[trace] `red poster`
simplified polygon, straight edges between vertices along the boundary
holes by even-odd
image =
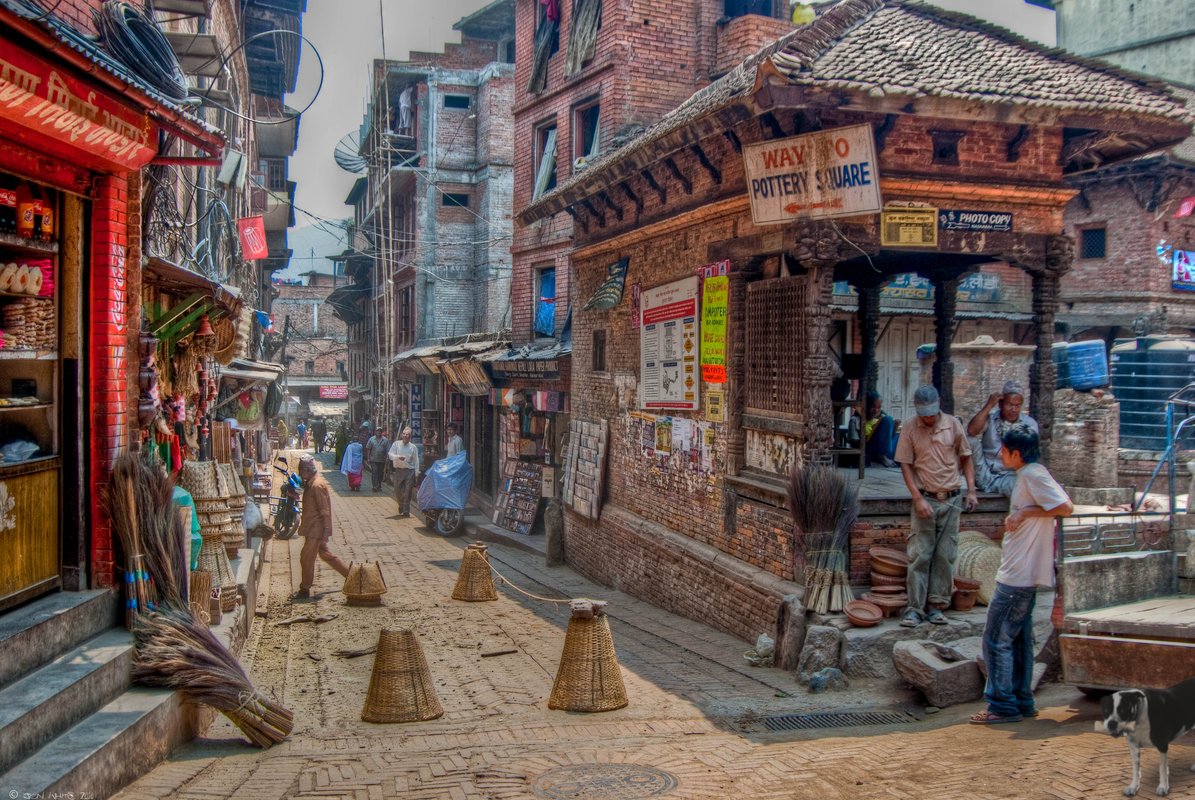
[[[136,170],[148,163],[157,153],[158,127],[145,116],[83,81],[20,49],[11,41],[0,39],[0,118],[50,151],[93,167],[122,172]],[[91,158],[79,158],[81,152],[90,154]]]
[[[263,216],[255,216],[238,219],[237,224],[241,242],[243,255],[246,260],[254,260],[268,257],[268,249],[266,241]]]

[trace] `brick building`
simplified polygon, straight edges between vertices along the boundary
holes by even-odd
[[[269,343],[278,349],[267,351],[267,360],[275,360],[288,367],[283,377],[286,394],[298,398],[297,408],[290,410],[293,419],[321,417],[337,420],[348,416],[347,366],[348,356],[346,323],[334,314],[327,304],[328,296],[338,288],[347,284],[347,278],[334,274],[310,272],[301,276],[298,282],[275,282],[274,288],[276,295],[272,305],[277,332]]]
[[[1047,457],[1052,428],[1055,371],[1051,354],[1059,281],[1071,264],[1073,241],[1064,235],[1063,210],[1075,191],[1064,180],[1093,151],[1107,164],[1174,145],[1190,134],[1192,117],[1164,84],[1096,62],[1079,62],[967,16],[898,0],[845,0],[741,64],[622,147],[610,151],[518,213],[526,227],[569,213],[577,222],[572,253],[572,420],[609,428],[600,513],[577,511],[585,493],[565,491],[566,554],[570,564],[596,578],[747,639],[774,627],[783,596],[801,593],[782,478],[794,460],[827,464],[835,451],[834,353],[831,340],[835,282],[855,287],[862,368],[850,391],[856,397],[876,382],[881,290],[911,271],[933,286],[934,379],[945,411],[955,412],[951,343],[959,320],[959,284],[988,265],[1031,294],[1033,361],[1029,368],[1031,413],[1040,421]],[[779,180],[785,194],[803,196],[789,178],[747,177],[744,152],[780,153],[801,141],[814,151],[818,179],[859,188],[878,176],[878,201],[890,207],[882,218],[844,206],[837,220],[803,218],[813,207],[798,199],[762,218],[761,188]],[[692,315],[674,322],[689,344],[698,337],[698,276],[717,277],[723,263],[728,274],[724,384],[706,384],[687,349],[671,364],[645,347],[677,348],[659,327],[673,311]],[[878,476],[863,479],[864,515],[851,535],[851,580],[866,582],[869,545],[904,546],[910,499]],[[607,308],[580,309],[607,280],[611,265],[625,259],[628,292]],[[965,524],[999,539],[1006,500],[986,495]],[[906,239],[901,216],[925,208],[925,239]],[[875,161],[854,165],[849,183],[835,160],[874,149]],[[701,405],[712,389],[725,408],[713,413]],[[989,226],[1001,215],[1012,215],[1008,230]],[[999,85],[990,79],[994,62],[1002,65]]]
[[[456,23],[463,42],[446,45],[443,53],[412,52],[406,61],[374,61],[373,94],[362,127],[360,149],[367,170],[346,201],[354,207],[354,234],[363,240],[345,256],[345,273],[354,283],[333,298],[349,326],[349,384],[355,425],[367,418],[391,428],[410,423],[428,458],[437,457],[444,409],[455,409],[464,423],[465,408],[481,409],[484,404],[450,385],[439,369],[429,370],[415,356],[422,348],[468,340],[478,333],[488,342],[509,325],[511,204],[513,177],[513,2],[501,0]],[[483,442],[478,411],[477,444]]]

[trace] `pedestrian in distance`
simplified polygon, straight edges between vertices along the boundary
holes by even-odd
[[[1024,405],[1024,389],[1014,380],[1004,384],[1001,392],[993,393],[985,405],[968,423],[967,432],[972,449],[976,452],[974,468],[978,490],[1010,497],[1016,482],[1016,473],[1004,467],[1000,455],[1003,434],[1016,424],[1026,425],[1035,431],[1039,431],[1038,422],[1022,410]]]
[[[349,442],[348,430],[347,422],[342,421],[336,432],[334,439],[334,446],[335,448],[334,457],[337,464],[342,464],[345,452]]]
[[[988,703],[988,709],[970,718],[973,724],[1014,723],[1036,715],[1032,690],[1034,649],[1033,640],[1033,614],[1038,586],[1053,587],[1055,578],[1054,559],[1055,518],[1070,516],[1075,509],[1066,492],[1040,462],[1039,433],[1027,424],[1016,424],[1004,431],[1000,453],[1004,468],[1016,474],[1002,546],[1002,562],[996,577],[996,590],[989,605],[983,640],[983,656],[988,671],[984,696]]]
[[[298,472],[304,486],[303,511],[298,534],[304,541],[300,556],[301,572],[300,589],[293,595],[291,599],[308,599],[314,582],[315,562],[318,557],[343,577],[347,577],[350,568],[330,550],[329,546],[333,532],[330,492],[325,480],[319,474],[314,456],[305,455],[300,458]]]
[[[315,451],[318,454],[324,452],[326,445],[327,429],[325,420],[322,418],[318,418],[312,423],[311,430]]]
[[[942,610],[949,605],[953,591],[954,568],[957,557],[962,480],[965,475],[967,489],[965,507],[969,513],[978,505],[970,449],[962,423],[954,415],[941,413],[939,393],[932,385],[918,387],[914,397],[915,415],[902,425],[895,456],[912,499],[912,509],[908,542],[908,610],[900,625],[913,628],[925,621],[940,625],[949,622]]]
[[[385,426],[379,425],[374,433],[369,439],[365,448],[365,455],[370,467],[372,491],[376,493],[381,489],[385,472],[385,465],[391,442],[385,435]]]
[[[296,428],[296,432],[298,440],[298,445],[300,449],[304,449],[308,448],[307,427],[304,420],[300,420]]]
[[[388,454],[394,470],[394,480],[395,496],[398,506],[399,514],[403,517],[410,517],[410,500],[416,477],[419,473],[420,461],[418,446],[411,442],[412,429],[408,427],[403,429],[400,440],[394,442],[391,446]]]
[[[458,433],[457,427],[455,423],[449,423],[446,427],[446,457],[450,458],[465,450],[465,446],[461,437]]]
[[[341,471],[347,478],[350,491],[360,491],[364,457],[364,450],[363,445],[355,441],[346,445],[343,458],[341,462]]]

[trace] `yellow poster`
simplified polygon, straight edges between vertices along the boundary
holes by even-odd
[[[706,400],[705,419],[710,422],[724,422],[724,393],[720,390],[711,390],[706,393]]]
[[[728,297],[728,276],[716,276],[705,279],[703,283],[701,338],[700,352],[702,369],[702,378],[707,383],[721,384],[726,382],[726,336]]]

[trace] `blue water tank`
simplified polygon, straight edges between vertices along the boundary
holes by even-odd
[[[1078,391],[1085,391],[1109,385],[1109,371],[1105,345],[1102,339],[1068,343],[1067,350],[1068,371],[1070,387]]]

